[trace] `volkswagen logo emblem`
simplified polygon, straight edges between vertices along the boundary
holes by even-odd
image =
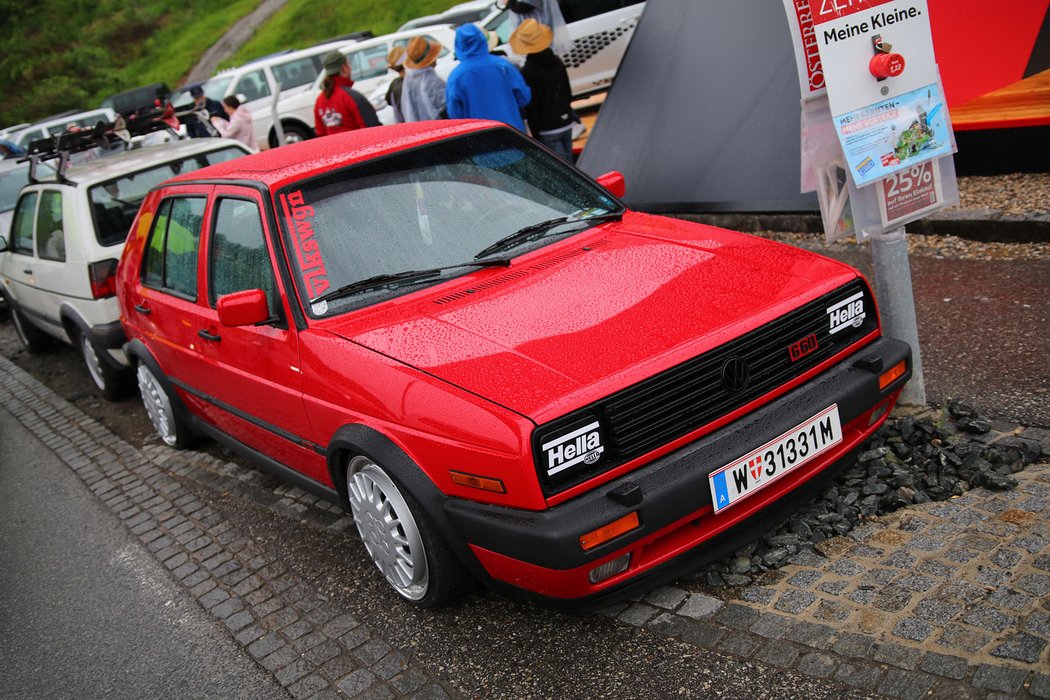
[[[730,393],[739,393],[748,387],[750,376],[749,368],[746,362],[742,359],[738,357],[731,357],[722,365],[721,378],[724,388]]]

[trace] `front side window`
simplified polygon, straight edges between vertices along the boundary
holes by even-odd
[[[48,190],[42,193],[38,215],[37,232],[37,240],[38,256],[43,259],[58,261],[65,261],[65,248],[62,209],[63,200],[61,192]]]
[[[199,241],[206,201],[204,197],[176,197],[162,203],[155,218],[146,249],[143,272],[143,282],[146,286],[165,290],[190,299],[195,299],[197,295],[197,273]]]
[[[34,218],[38,196],[37,192],[30,192],[22,197],[18,204],[12,224],[11,233],[12,238],[11,245],[13,252],[28,255],[33,255],[33,232]]]
[[[89,194],[97,240],[103,246],[116,245],[125,242],[133,221],[146,194],[159,184],[176,175],[190,172],[244,155],[246,151],[238,147],[228,147],[218,150],[184,157],[163,163],[142,171],[125,175],[90,187]]]
[[[221,102],[226,95],[226,91],[232,80],[232,76],[224,76],[210,79],[202,85],[202,89],[207,98]]]
[[[347,56],[351,69],[351,77],[356,81],[361,81],[385,75],[389,69],[386,60],[388,46],[385,43],[353,52]]]
[[[209,267],[210,275],[210,304],[214,307],[220,297],[230,293],[253,289],[262,289],[266,294],[271,314],[276,316],[278,307],[275,281],[265,241],[264,231],[259,210],[253,201],[225,198],[218,201],[212,235]]]
[[[234,89],[234,93],[245,97],[245,101],[249,102],[269,96],[271,92],[264,73],[262,69],[246,74],[239,79]]]
[[[403,273],[466,263],[467,267],[408,282],[414,285],[432,284],[470,271],[477,258],[510,257],[595,225],[598,220],[618,216],[623,207],[607,192],[552,155],[512,129],[493,129],[439,142],[347,168],[280,190],[277,204],[295,263],[304,304],[315,317],[363,306],[419,287],[402,285]],[[332,297],[333,291],[375,277],[401,274],[398,284],[379,284]]]
[[[7,212],[14,209],[22,188],[28,184],[28,164],[23,164],[17,167],[0,171],[0,212]],[[38,176],[42,173],[38,172]]]

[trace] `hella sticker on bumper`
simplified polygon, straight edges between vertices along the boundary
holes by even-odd
[[[544,468],[547,476],[554,476],[579,465],[593,465],[599,460],[604,452],[604,447],[599,423],[595,419],[580,425],[570,427],[567,432],[545,441],[541,446],[544,462]]]
[[[859,328],[864,321],[866,316],[863,298],[863,292],[859,292],[827,309],[830,323],[830,334],[834,334],[851,326]]]

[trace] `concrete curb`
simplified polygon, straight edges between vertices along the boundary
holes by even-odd
[[[997,210],[971,210],[949,209],[935,216],[911,223],[906,228],[909,233],[956,236],[982,242],[1027,243],[1041,243],[1050,242],[1050,214],[1033,214],[1025,216],[1006,215]],[[823,226],[819,212],[779,213],[684,213],[667,213],[672,217],[744,232],[775,231],[823,234]]]

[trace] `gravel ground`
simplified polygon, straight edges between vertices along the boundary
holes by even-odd
[[[1043,214],[1050,213],[1050,173],[1025,173],[994,176],[976,176],[962,177],[958,179],[961,209],[996,209],[1008,215],[1021,216],[1028,214]]]

